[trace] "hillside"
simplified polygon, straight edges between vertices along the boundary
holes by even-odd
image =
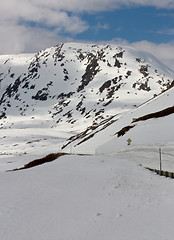
[[[145,52],[140,52],[133,48],[125,46],[81,44],[75,43],[69,43],[58,45],[35,54],[31,54],[7,56],[0,56],[0,73],[1,89],[0,93],[1,117],[1,156],[9,156],[24,154],[30,159],[30,155],[41,153],[41,155],[60,151],[94,153],[98,147],[108,141],[113,140],[118,142],[117,147],[127,135],[119,138],[117,136],[117,132],[128,125],[135,126],[129,132],[133,131],[139,127],[140,123],[132,123],[133,118],[141,117],[152,112],[160,111],[165,108],[173,106],[171,96],[170,102],[161,100],[165,107],[159,103],[155,104],[158,99],[163,99],[163,95],[167,94],[172,91],[174,73],[168,67],[161,63],[153,56]],[[134,137],[133,143],[142,143]],[[107,148],[106,153],[111,147]]]
[[[174,116],[174,106],[173,102],[174,88],[174,72],[151,55],[126,46],[80,44],[76,43],[58,45],[35,54],[30,54],[7,56],[0,56],[0,159],[0,190],[1,194],[0,203],[0,239],[11,240],[15,239],[22,240],[53,240],[57,239],[64,240],[113,240],[138,239],[169,240],[174,235],[173,224],[173,204],[174,198],[173,179],[160,176],[143,167],[147,167],[159,169],[159,147],[162,151],[162,170],[174,171],[174,132],[173,128]],[[128,145],[127,139],[131,139],[132,144]]]
[[[128,138],[131,138],[133,145],[148,144],[161,144],[173,141],[173,137],[174,133],[172,126],[174,119],[174,106],[173,102],[174,88],[171,88],[163,93],[139,106],[135,109],[131,110],[113,118],[111,123],[108,127],[103,129],[103,131],[93,131],[91,135],[93,135],[90,139],[90,135],[88,135],[88,141],[85,141],[86,136],[85,136],[72,142],[78,147],[85,150],[89,145],[91,150],[101,145],[96,152],[110,153],[116,151],[122,147],[126,147]],[[93,146],[95,142],[95,147]],[[96,143],[100,142],[100,144]]]

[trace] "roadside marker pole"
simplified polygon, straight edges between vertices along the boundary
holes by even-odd
[[[161,148],[159,148],[159,152],[160,162],[160,172],[162,169],[162,163],[161,152]]]

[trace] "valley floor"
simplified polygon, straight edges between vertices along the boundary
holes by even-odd
[[[14,239],[23,240],[36,240],[40,239],[45,240],[53,240],[57,239],[66,240],[89,240],[93,239],[100,240],[126,240],[124,239],[145,240],[168,240],[172,238],[174,234],[173,222],[174,210],[173,206],[174,198],[174,180],[169,178],[161,177],[145,169],[133,162],[116,157],[100,156],[90,155],[92,156],[67,155],[57,159],[53,162],[38,166],[30,169],[12,172],[1,172],[0,175],[0,239],[10,240]]]

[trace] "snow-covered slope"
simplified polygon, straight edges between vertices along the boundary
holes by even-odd
[[[174,199],[173,180],[158,176],[130,162],[102,156],[64,156],[54,162],[30,169],[16,172],[6,173],[0,174],[0,239],[7,240],[36,240],[40,239],[45,240],[53,240],[57,239],[66,240],[78,240],[82,239],[89,240],[93,239],[98,240],[113,240],[138,239],[168,240],[172,238],[174,233],[173,224],[173,217],[174,213],[173,204]]]
[[[0,95],[1,117],[0,121],[1,133],[1,156],[20,154],[25,154],[25,155],[39,153],[44,154],[61,150],[75,152],[83,152],[94,153],[99,146],[111,140],[113,143],[123,147],[126,142],[127,135],[118,138],[116,133],[126,126],[131,124],[133,118],[147,114],[151,112],[161,110],[172,105],[172,96],[170,101],[160,100],[166,104],[165,106],[160,103],[154,104],[161,96],[153,98],[165,90],[169,89],[173,83],[174,73],[162,63],[159,62],[155,57],[144,52],[140,52],[133,48],[127,46],[123,47],[112,45],[97,45],[70,43],[58,45],[35,54],[31,54],[12,56],[0,56],[0,74],[1,88]],[[140,143],[139,132],[134,138],[130,135],[134,143]],[[106,151],[103,147],[101,152],[108,152],[113,151],[111,143]],[[139,130],[140,122],[129,132]],[[148,103],[139,107],[142,103],[149,101]],[[145,134],[142,139],[146,139]],[[155,99],[150,102],[149,99]],[[167,90],[164,94],[168,94]]]
[[[68,144],[74,146],[74,152],[88,152],[100,154],[109,154],[121,158],[127,158],[146,167],[159,168],[159,148],[162,148],[162,161],[163,169],[170,171],[174,171],[174,131],[173,127],[174,117],[174,105],[173,103],[174,89],[173,87],[163,93],[133,110],[127,112],[112,118],[110,124],[106,123],[107,127],[102,126],[83,136],[82,133],[73,138],[69,139]],[[128,145],[128,139],[131,139],[131,145]]]
[[[0,190],[0,239],[11,240],[49,239],[74,240],[80,239],[111,240],[139,239],[168,240],[174,236],[173,223],[173,204],[174,198],[173,179],[161,177],[137,165],[159,168],[158,147],[162,148],[162,166],[164,170],[174,171],[174,144],[173,135],[174,109],[173,98],[174,92],[173,83],[174,73],[152,56],[129,47],[76,44],[72,44],[61,44],[55,47],[40,52],[35,55],[31,54],[12,56],[0,56],[0,81],[1,85],[0,96]],[[62,151],[74,153],[55,159],[60,154],[51,154],[43,159],[42,157],[49,153],[56,153]],[[25,170],[23,166],[46,162],[46,159],[49,163]],[[131,145],[127,145],[128,137],[132,140]],[[99,154],[89,156],[90,152]],[[7,171],[15,169],[20,169],[20,171]]]
[[[131,139],[133,145],[160,143],[172,142],[174,139],[174,131],[172,126],[174,121],[174,106],[173,102],[174,88],[171,88],[149,101],[130,111],[123,113],[112,118],[108,127],[107,128],[103,127],[98,128],[92,132],[92,133],[76,139],[73,142],[77,149],[84,149],[91,148],[91,151],[95,151],[96,148],[98,153],[107,153],[111,152],[116,151],[122,147],[126,147],[127,143],[127,139]]]
[[[40,52],[33,56],[29,55],[17,56],[3,56],[0,58],[1,62],[0,68],[1,80],[1,115],[15,115],[31,117],[37,115],[44,114],[48,121],[50,127],[55,127],[64,123],[68,123],[72,126],[76,126],[75,122],[82,122],[84,127],[94,122],[98,123],[102,118],[131,109],[164,90],[170,85],[173,76],[171,71],[158,62],[155,58],[131,48],[127,47],[110,46],[77,44],[62,44],[55,47]]]

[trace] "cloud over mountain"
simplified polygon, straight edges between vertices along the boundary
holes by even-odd
[[[77,41],[77,35],[83,33],[92,28],[94,32],[98,29],[107,31],[110,27],[106,21],[104,24],[99,22],[95,25],[83,17],[84,12],[89,15],[89,17],[96,13],[100,13],[108,11],[111,11],[126,7],[130,8],[140,6],[152,6],[157,8],[172,9],[174,6],[174,2],[169,0],[163,1],[152,0],[154,1],[144,0],[139,1],[135,0],[126,0],[122,1],[118,0],[91,0],[87,1],[83,0],[73,0],[73,4],[70,0],[59,1],[55,0],[46,1],[38,0],[24,0],[19,2],[18,0],[6,0],[1,3],[0,14],[0,31],[1,39],[0,54],[18,53],[25,52],[36,52],[44,48],[57,44],[58,42]],[[171,47],[170,42],[166,47]],[[159,32],[164,32],[164,30],[159,30]]]

